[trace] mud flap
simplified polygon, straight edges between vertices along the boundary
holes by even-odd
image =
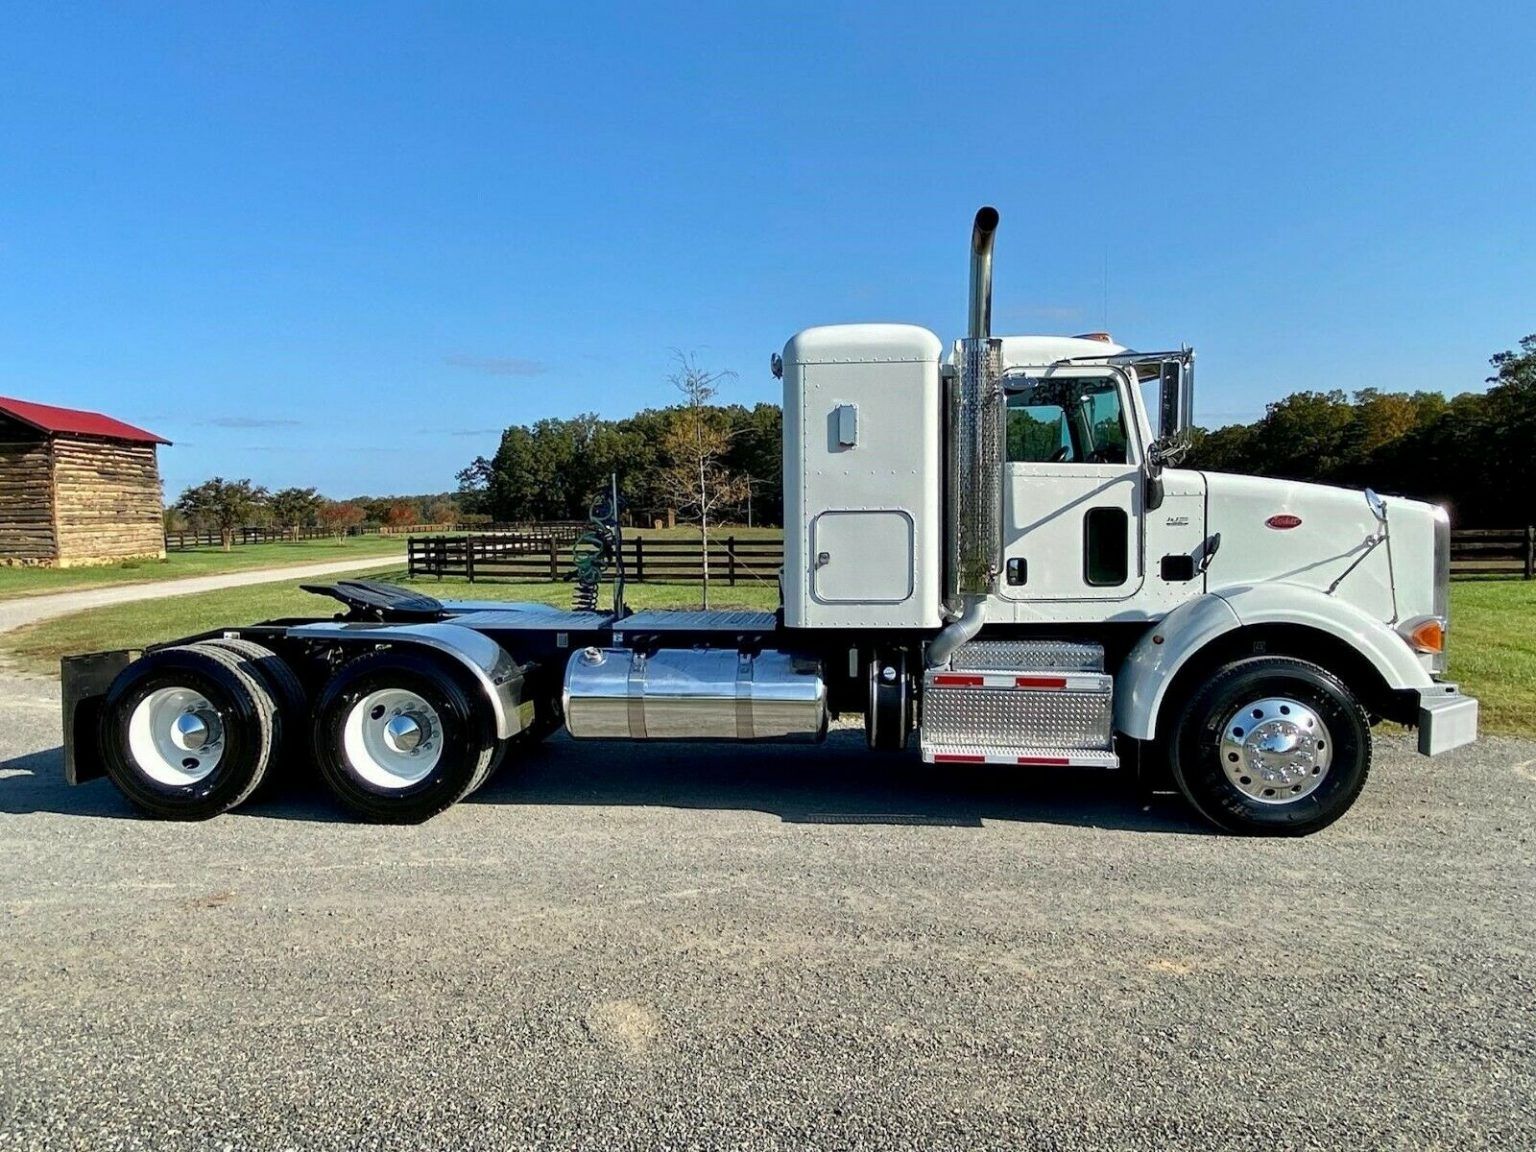
[[[101,761],[99,729],[101,709],[107,692],[118,674],[141,656],[141,650],[121,650],[63,657],[61,664],[62,728],[65,782],[73,786],[105,775]]]

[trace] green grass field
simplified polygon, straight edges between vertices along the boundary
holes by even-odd
[[[404,555],[405,542],[402,537],[362,536],[339,539],[324,539],[234,546],[229,552],[214,548],[171,553],[165,560],[126,561],[116,565],[62,569],[0,566],[0,600],[111,585],[139,583],[285,565],[298,565],[378,556],[384,559]]]
[[[60,656],[70,653],[141,646],[224,626],[286,616],[330,616],[332,602],[301,592],[292,584],[278,583],[102,608],[46,622],[0,636],[0,652],[34,672],[55,673]],[[1451,677],[1481,701],[1483,731],[1536,736],[1536,581],[1470,581],[1452,586]],[[478,583],[426,580],[414,585],[440,598],[526,600],[569,605],[570,585],[545,583]],[[631,584],[626,599],[635,608],[698,607],[699,587],[686,584]],[[711,606],[723,608],[771,608],[777,604],[777,590],[771,583],[714,586]],[[369,574],[404,584],[402,571]]]
[[[1463,691],[1479,698],[1482,731],[1536,736],[1536,581],[1504,580],[1479,580],[1453,583],[1449,638],[1449,677],[1460,683]]]
[[[280,582],[92,609],[0,635],[0,654],[32,672],[55,675],[60,657],[65,654],[139,647],[222,627],[284,617],[329,617],[340,607],[334,601],[303,592],[294,585]],[[520,600],[569,606],[572,586],[562,583],[469,583],[453,580],[427,580],[411,585],[443,599]],[[631,608],[698,608],[700,588],[695,584],[630,584],[625,597]],[[721,608],[774,608],[777,604],[777,587],[771,583],[712,587],[711,606]],[[368,572],[370,577],[406,584],[401,571]]]

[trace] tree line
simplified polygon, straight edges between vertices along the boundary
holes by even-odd
[[[165,532],[218,533],[227,550],[240,530],[247,527],[265,527],[296,535],[299,529],[322,528],[341,534],[360,529],[431,524],[466,524],[483,518],[464,511],[456,493],[416,496],[358,497],[339,501],[323,497],[315,487],[290,487],[272,491],[245,478],[232,480],[217,476],[183,490],[175,502],[164,510]]]
[[[319,526],[334,530],[419,524],[520,523],[585,519],[615,472],[619,476],[622,516],[640,526],[677,517],[686,521],[782,524],[781,411],[775,404],[721,405],[712,402],[722,374],[702,370],[692,357],[678,354],[678,371],[670,378],[683,402],[614,420],[590,414],[508,427],[493,457],[478,457],[458,475],[458,492],[329,500],[310,487],[269,491],[249,481],[216,478],[186,489],[166,512],[166,530],[219,531],[227,545],[242,526],[263,525],[289,529]],[[1438,392],[1302,390],[1270,404],[1257,422],[1194,430],[1187,467],[1374,489],[1447,504],[1460,527],[1496,527],[1536,523],[1536,337],[1533,333],[1512,350],[1493,355],[1487,390],[1448,397]]]
[[[1437,392],[1389,392],[1367,388],[1348,395],[1343,390],[1299,391],[1271,404],[1259,420],[1209,431],[1197,429],[1187,463],[1190,467],[1365,488],[1447,504],[1460,527],[1504,527],[1536,523],[1536,334],[1521,340],[1519,350],[1494,354],[1488,390],[1449,397]]]
[[[1438,392],[1302,390],[1268,405],[1263,416],[1253,423],[1193,430],[1189,467],[1378,490],[1449,505],[1456,523],[1469,528],[1536,523],[1536,334],[1521,341],[1518,349],[1493,355],[1487,390],[1448,397]],[[688,424],[688,404],[607,420],[592,414],[508,427],[493,458],[479,457],[459,475],[464,506],[499,521],[580,519],[613,471],[619,473],[623,502],[634,523],[648,523],[678,507],[679,426]],[[740,480],[750,478],[755,523],[782,524],[781,413],[775,404],[706,406],[706,418],[719,440],[719,488],[730,496],[715,513],[741,523],[747,516]]]
[[[461,504],[500,523],[586,519],[594,499],[607,491],[611,474],[619,477],[621,513],[630,524],[645,526],[675,518],[702,525],[718,521],[772,525],[782,524],[781,413],[778,404],[760,403],[750,407],[712,403],[719,382],[729,374],[706,371],[690,356],[679,354],[671,382],[682,398],[682,404],[645,410],[623,419],[606,419],[590,413],[566,419],[551,418],[505,429],[494,456],[477,458],[459,474]]]

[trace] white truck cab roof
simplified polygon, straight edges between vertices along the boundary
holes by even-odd
[[[1074,336],[1025,335],[1001,337],[1004,368],[1044,366],[1068,359],[1105,357],[1123,354],[1127,349],[1115,343],[1095,338]]]

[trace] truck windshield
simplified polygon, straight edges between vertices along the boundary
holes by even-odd
[[[1009,462],[1063,463],[1068,462],[1122,464],[1127,462],[1127,439],[1117,377],[1111,376],[1094,377],[1057,377],[1046,379],[1018,379],[1008,381],[1006,457]]]

